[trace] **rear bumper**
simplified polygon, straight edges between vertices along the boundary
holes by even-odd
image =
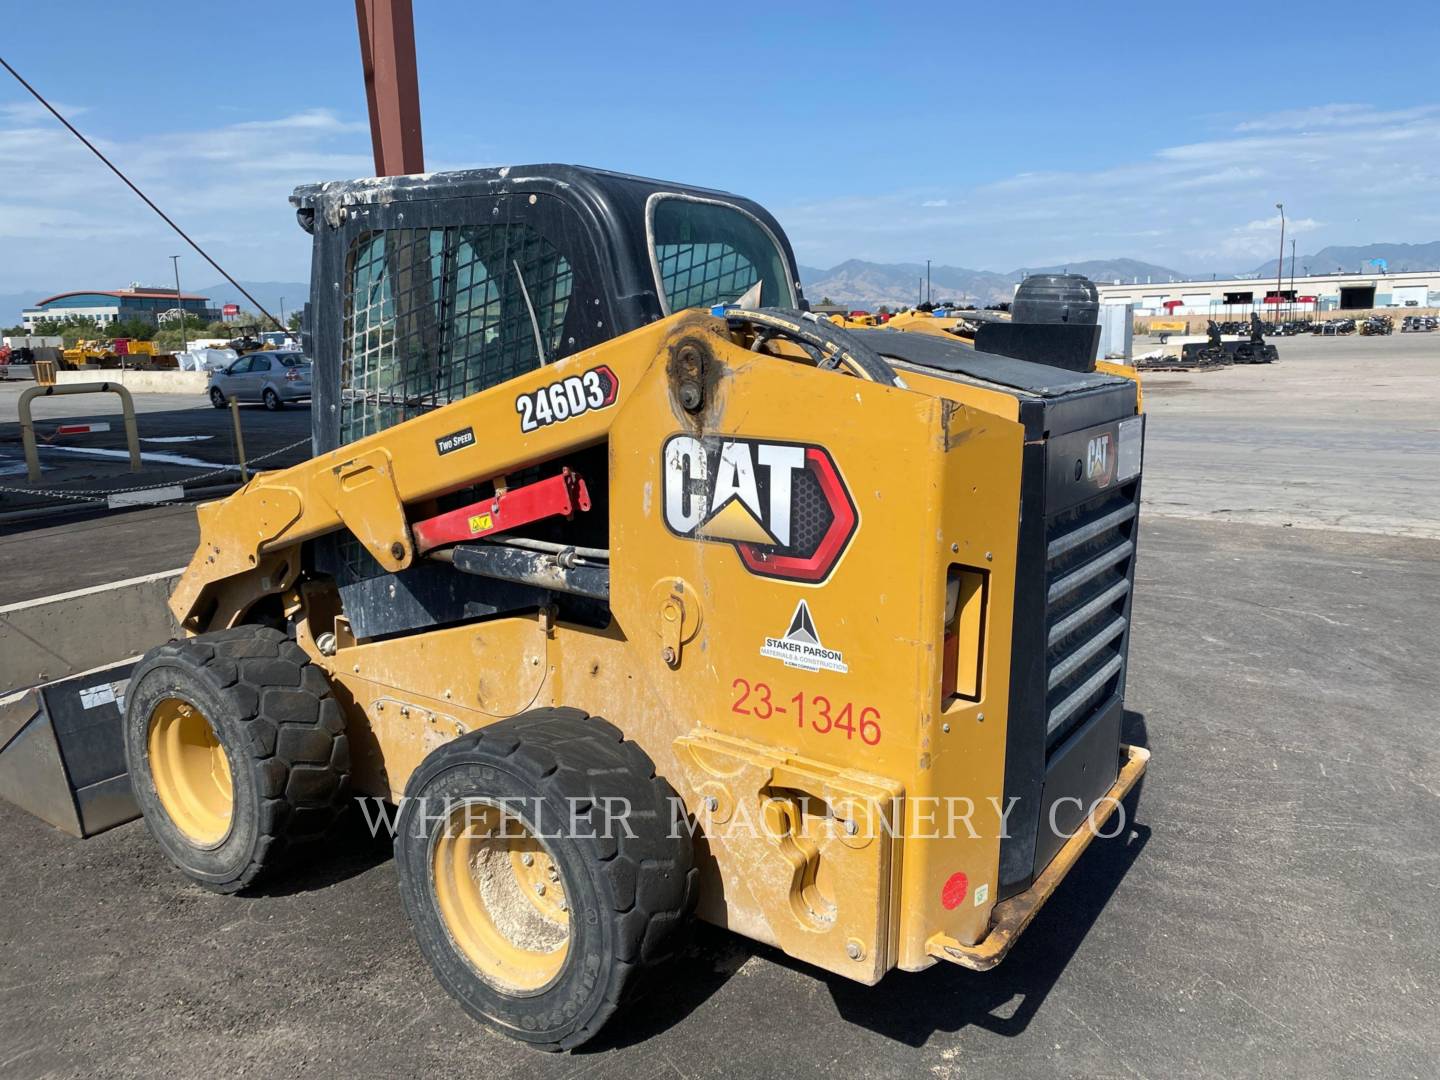
[[[975,970],[989,970],[1000,962],[1098,833],[1106,825],[1119,803],[1132,789],[1146,770],[1150,757],[1149,751],[1141,747],[1121,746],[1125,758],[1115,782],[1097,804],[1094,811],[1072,835],[1028,889],[996,905],[992,911],[990,928],[985,937],[974,945],[965,945],[944,934],[936,934],[927,941],[928,955]]]

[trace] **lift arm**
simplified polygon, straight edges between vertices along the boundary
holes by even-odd
[[[257,597],[280,590],[299,568],[298,544],[343,527],[352,533],[383,568],[393,573],[411,565],[418,552],[405,508],[606,439],[615,418],[619,396],[635,386],[657,362],[678,379],[681,365],[671,362],[671,354],[703,349],[730,354],[740,364],[753,356],[729,342],[724,321],[693,311],[676,315],[382,431],[285,470],[261,475],[226,499],[199,506],[200,545],[171,597],[171,609],[182,626],[194,633],[211,627],[217,606],[238,615]],[[602,405],[527,432],[522,429],[521,398],[546,392],[594,369],[604,369],[615,384]]]

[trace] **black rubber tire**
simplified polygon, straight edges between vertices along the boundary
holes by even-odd
[[[532,711],[465,735],[433,751],[410,778],[397,823],[395,849],[403,903],[419,945],[443,987],[474,1017],[518,1040],[547,1051],[571,1050],[590,1040],[633,995],[644,974],[674,954],[693,911],[698,881],[691,836],[677,795],[637,744],[625,740],[613,724],[575,709],[555,708]],[[587,917],[571,919],[570,950],[563,968],[548,986],[527,995],[508,993],[486,982],[454,944],[438,910],[431,879],[431,844],[444,822],[443,802],[469,798],[516,799],[528,827],[541,830],[562,875],[571,911]],[[628,827],[605,828],[602,807],[629,805]],[[589,805],[591,825],[565,830],[572,808]],[[628,804],[602,802],[606,799],[626,799]],[[588,832],[614,835],[567,835]]]
[[[262,398],[265,408],[270,411],[277,411],[283,408],[284,402],[273,388],[267,387],[262,394]]]
[[[237,892],[270,876],[296,848],[323,835],[347,802],[350,755],[343,714],[323,671],[284,633],[269,627],[246,625],[168,643],[149,652],[134,669],[126,694],[125,751],[135,796],[149,830],[174,865],[201,886],[223,893]],[[157,702],[176,697],[197,707],[209,721],[225,751],[232,778],[234,800],[230,831],[216,846],[198,847],[175,826],[157,796],[148,758],[149,719]]]
[[[227,407],[228,402],[223,392],[217,387],[213,387],[210,391],[209,396],[212,406],[217,409],[223,409]]]

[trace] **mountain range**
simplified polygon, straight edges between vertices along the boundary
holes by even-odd
[[[1368,260],[1385,259],[1388,272],[1422,271],[1440,268],[1440,240],[1427,243],[1377,243],[1361,246],[1328,246],[1313,254],[1297,256],[1295,260],[1296,272],[1302,274],[1308,266],[1310,273],[1331,273],[1339,271],[1357,273],[1370,268],[1361,266]],[[1256,269],[1260,278],[1274,277],[1277,261],[1273,259]],[[1289,275],[1291,261],[1288,256],[1284,261],[1283,272]]]
[[[933,300],[983,305],[1011,300],[1015,285],[1028,274],[1069,272],[1082,274],[1099,283],[1132,280],[1162,282],[1210,277],[1128,258],[1082,261],[1065,265],[1029,267],[1003,272],[933,264],[930,270],[930,295]],[[878,263],[852,258],[827,269],[801,265],[798,269],[807,297],[813,304],[826,300],[849,307],[873,310],[881,306],[902,307],[914,304],[922,293],[926,270],[923,263]],[[1328,246],[1312,254],[1296,256],[1296,269],[1301,274],[1307,266],[1312,273],[1361,272],[1367,260],[1384,259],[1390,272],[1440,268],[1440,240],[1426,243],[1377,243],[1360,246]],[[242,286],[272,313],[293,312],[309,298],[308,283],[291,281],[241,281]],[[0,293],[0,326],[19,322],[20,310],[59,290]],[[256,306],[227,281],[185,291],[209,297],[215,306],[233,303],[248,311]],[[1268,278],[1276,274],[1276,260],[1272,259],[1257,268],[1219,276]],[[71,285],[94,287],[96,283],[81,281]],[[1291,270],[1286,258],[1284,272]]]
[[[1039,273],[1080,273],[1098,283],[1137,281],[1158,283],[1209,278],[1211,273],[1186,272],[1125,257],[1042,267],[1027,267],[1005,273],[946,266],[931,266],[930,295],[934,301],[955,301],[982,305],[1011,299],[1015,285],[1027,275]],[[814,304],[827,300],[844,306],[874,310],[880,306],[901,307],[914,304],[922,292],[926,266],[914,263],[884,264],[852,259],[827,269],[799,266],[806,297]],[[1296,272],[1331,273],[1338,271],[1357,273],[1375,268],[1364,264],[1375,259],[1385,259],[1389,273],[1440,268],[1440,241],[1416,244],[1378,243],[1360,246],[1330,246],[1312,254],[1296,256]],[[1274,258],[1254,269],[1228,271],[1215,276],[1269,278],[1277,274]],[[1291,272],[1287,256],[1283,272]]]
[[[304,282],[250,281],[241,280],[240,284],[261,304],[271,313],[280,318],[282,306],[286,315],[302,307],[309,300],[309,284]],[[195,290],[197,294],[209,297],[214,306],[219,307],[228,304],[237,304],[244,311],[254,311],[255,305],[227,281]]]
[[[1166,281],[1183,275],[1166,267],[1130,259],[1088,260],[1049,267],[1027,267],[1006,273],[932,264],[930,271],[930,299],[952,301],[982,305],[1011,300],[1015,285],[1028,274],[1068,272],[1082,274],[1098,282],[1136,278]],[[880,264],[853,258],[828,269],[799,266],[800,276],[807,297],[813,304],[828,299],[834,303],[871,309],[881,306],[902,307],[916,303],[924,289],[927,268],[921,263]]]

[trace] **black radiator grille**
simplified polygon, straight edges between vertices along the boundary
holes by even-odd
[[[1049,518],[1046,523],[1047,749],[1054,749],[1069,731],[1085,720],[1122,685],[1128,645],[1129,603],[1133,573],[1139,484],[1132,482]]]

